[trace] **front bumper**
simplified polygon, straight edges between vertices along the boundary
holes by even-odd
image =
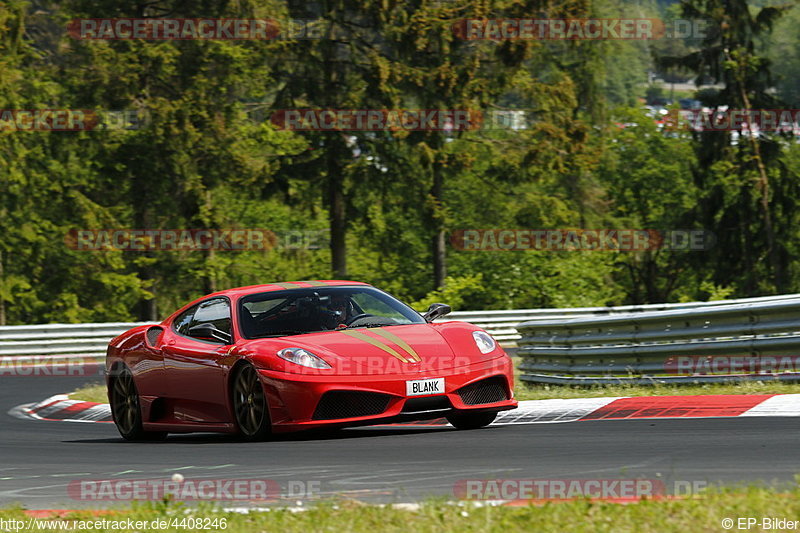
[[[513,366],[510,358],[503,356],[487,361],[426,374],[410,373],[375,376],[331,375],[307,375],[260,369],[259,374],[268,399],[273,428],[277,432],[324,427],[365,425],[400,420],[418,420],[441,417],[453,411],[499,411],[513,409],[517,406],[517,401],[513,399]],[[376,407],[379,412],[362,416],[349,416],[320,419],[320,402],[325,394],[333,391],[337,394],[352,392],[386,401]],[[406,396],[406,381],[444,377],[444,394]],[[483,397],[465,393],[464,387],[471,386],[490,378],[492,385],[503,390],[502,397],[489,395]],[[480,403],[489,398],[489,403]]]

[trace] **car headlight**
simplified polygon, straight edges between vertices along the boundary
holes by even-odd
[[[476,344],[478,348],[482,354],[487,354],[495,350],[497,345],[495,340],[487,333],[483,331],[473,331],[472,335]]]
[[[318,356],[302,348],[293,347],[279,350],[277,354],[279,357],[287,361],[306,367],[318,369],[330,369],[331,367],[328,363]]]

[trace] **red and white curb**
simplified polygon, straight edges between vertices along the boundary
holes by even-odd
[[[743,416],[800,416],[800,394],[765,395],[703,395],[681,396],[625,397],[567,400],[547,400],[521,403],[533,403],[532,409],[525,408],[527,412],[511,411],[507,413],[507,419],[519,413],[519,419],[514,419],[509,423],[588,421],[595,420],[643,419],[664,418],[719,418]]]
[[[521,401],[517,409],[500,413],[493,425],[576,422],[580,421],[666,418],[719,418],[743,416],[757,417],[770,416],[791,417],[800,416],[800,394],[781,394],[777,395],[714,395],[594,398],[537,400]],[[9,414],[17,418],[50,421],[88,422],[112,422],[109,404],[71,400],[65,395],[58,395],[37,403],[21,405],[10,410]],[[446,420],[441,419],[408,423],[403,426],[446,426]]]
[[[20,405],[11,409],[8,414],[17,418],[50,421],[85,422],[111,422],[111,413],[109,404],[72,400],[66,395],[56,395],[37,403]]]

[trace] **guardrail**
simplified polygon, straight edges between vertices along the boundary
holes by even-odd
[[[551,349],[556,347],[550,339],[533,332],[532,326],[545,328],[535,331],[545,331],[556,326],[567,324],[576,324],[575,320],[601,321],[620,318],[612,324],[619,324],[657,312],[675,312],[701,309],[705,312],[737,305],[772,304],[800,301],[800,294],[748,299],[707,302],[696,302],[610,307],[563,308],[478,311],[458,311],[450,314],[439,321],[461,320],[473,323],[487,330],[506,348],[514,349],[519,343],[526,358],[523,366],[535,363],[532,375],[524,375],[522,379],[531,380],[531,376],[543,372],[536,369],[540,358],[547,354],[541,349]],[[0,327],[0,360],[10,357],[19,358],[31,358],[43,356],[54,359],[104,356],[107,344],[114,337],[135,326],[150,323],[144,322],[129,323],[117,322],[113,323],[79,324],[50,324]],[[557,379],[555,367],[549,367],[547,382],[562,382]],[[579,352],[575,351],[569,357],[575,357]],[[573,365],[562,365],[569,369]],[[573,346],[569,342],[563,346]]]
[[[20,358],[32,358],[45,356],[51,359],[69,359],[81,357],[100,357],[105,355],[107,345],[111,339],[137,325],[148,324],[148,322],[128,323],[116,323],[72,324],[49,324],[0,327],[0,359],[9,357]]]
[[[4,357],[26,357],[30,358],[44,356],[54,359],[64,359],[84,357],[104,357],[108,342],[116,336],[138,325],[148,324],[151,322],[142,322],[130,323],[118,322],[112,323],[67,324],[50,324],[0,327],[0,360]],[[540,309],[454,312],[439,321],[462,320],[474,323],[490,332],[505,348],[513,348],[516,341],[520,336],[516,329],[516,325],[524,321],[574,317],[606,312],[607,308],[583,308],[581,309]]]
[[[454,312],[439,320],[439,322],[459,320],[473,323],[487,330],[506,348],[515,348],[521,336],[518,330],[520,323],[547,321],[551,320],[562,321],[576,318],[613,316],[633,313],[638,314],[648,312],[703,308],[709,309],[729,305],[792,300],[800,298],[800,294],[784,295],[732,300],[723,300],[707,302],[694,302],[651,304],[608,307],[560,308],[481,311],[460,311]]]
[[[800,295],[787,295],[780,297],[714,302],[710,304],[678,309],[652,310],[601,317],[580,317],[563,320],[529,321],[516,326],[522,336],[518,341],[517,353],[523,360],[520,366],[522,381],[559,384],[656,383],[706,382],[745,379],[777,379],[789,381],[800,381],[797,364],[800,359]]]
[[[35,357],[44,356],[55,359],[61,358],[96,357],[104,356],[108,342],[116,336],[138,325],[150,324],[150,322],[118,323],[70,324],[50,324],[0,327],[0,360],[4,357]],[[508,348],[514,347],[519,335],[515,328],[519,322],[552,318],[566,318],[589,313],[602,312],[605,308],[586,308],[582,309],[541,309],[453,312],[441,321],[463,320],[477,324],[493,334],[500,344]]]

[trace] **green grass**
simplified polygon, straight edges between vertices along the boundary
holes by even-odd
[[[709,492],[693,499],[644,501],[624,505],[584,500],[552,502],[541,505],[518,507],[475,507],[468,503],[462,506],[433,501],[424,503],[418,510],[408,510],[349,502],[328,502],[315,505],[302,512],[293,512],[279,508],[247,514],[226,513],[206,505],[188,508],[176,503],[146,503],[98,516],[87,510],[67,515],[64,520],[166,520],[190,518],[203,519],[226,518],[226,533],[265,532],[358,532],[439,533],[536,531],[541,532],[624,532],[653,533],[716,532],[725,531],[721,524],[723,519],[774,517],[800,521],[800,490],[796,486],[784,492],[769,488],[749,487]],[[21,508],[0,511],[0,526],[7,520],[29,520]],[[189,531],[193,529],[167,528],[160,531]],[[143,532],[158,531],[149,526],[137,530]],[[761,527],[753,527],[749,531],[762,531]],[[118,531],[132,531],[124,528]]]
[[[771,380],[767,381],[744,381],[740,382],[672,385],[655,384],[651,385],[638,385],[628,384],[585,386],[553,385],[528,383],[520,380],[520,372],[518,368],[522,358],[513,358],[515,370],[515,399],[520,400],[530,400],[582,398],[625,396],[707,395],[728,394],[785,394],[800,393],[800,384],[793,384]]]
[[[93,382],[77,389],[69,394],[69,398],[76,400],[100,403],[108,403],[108,399],[105,382]]]

